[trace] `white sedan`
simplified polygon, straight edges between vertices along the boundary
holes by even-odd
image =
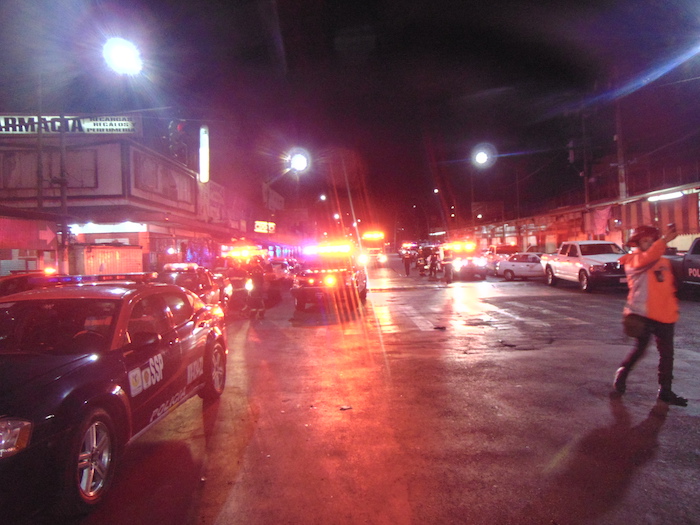
[[[506,260],[498,261],[496,265],[496,274],[504,277],[504,280],[511,281],[517,278],[525,279],[532,278],[544,278],[544,272],[541,264],[539,255],[535,253],[517,253],[512,255]]]

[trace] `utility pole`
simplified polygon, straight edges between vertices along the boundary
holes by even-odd
[[[60,187],[61,223],[61,238],[59,250],[59,271],[66,274],[69,274],[68,253],[68,237],[69,233],[68,218],[67,193],[67,188],[68,182],[65,163],[66,152],[65,139],[65,135],[67,124],[67,120],[62,112],[60,119],[60,147],[59,178],[58,183]]]
[[[623,200],[626,199],[628,195],[627,183],[626,162],[625,145],[624,141],[622,121],[621,102],[619,98],[616,98],[615,103],[615,119],[616,133],[615,137],[616,141],[618,172],[619,200]]]

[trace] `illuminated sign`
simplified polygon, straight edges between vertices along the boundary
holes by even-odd
[[[62,131],[69,134],[78,134],[82,135],[95,134],[107,134],[134,135],[141,136],[142,132],[141,120],[140,116],[101,116],[97,117],[75,116],[41,116],[41,133],[49,135],[58,135]],[[0,134],[23,135],[34,135],[38,133],[39,125],[39,116],[20,116],[0,116]]]
[[[209,180],[210,155],[209,142],[209,131],[208,126],[201,126],[200,131],[199,165],[199,181],[206,184]]]
[[[259,233],[275,233],[276,223],[272,222],[262,221],[254,221],[254,232]]]

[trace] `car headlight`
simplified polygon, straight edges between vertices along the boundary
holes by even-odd
[[[369,258],[366,254],[362,254],[358,256],[358,260],[359,264],[364,265],[365,265],[369,262]]]
[[[377,258],[378,262],[381,263],[386,263],[388,259],[386,255],[384,254],[379,254]]]
[[[455,259],[454,260],[452,264],[454,270],[460,270],[463,264],[463,260],[459,258]]]
[[[592,273],[595,272],[604,272],[606,269],[605,265],[591,265],[589,268]]]
[[[337,283],[337,277],[334,275],[326,275],[323,280],[323,284],[326,286],[331,287],[335,286]]]
[[[9,457],[19,452],[28,446],[32,428],[32,422],[20,419],[2,419],[0,422],[0,458]]]
[[[473,259],[473,263],[477,266],[482,268],[487,266],[487,260],[484,258],[478,257],[480,258],[475,258]]]

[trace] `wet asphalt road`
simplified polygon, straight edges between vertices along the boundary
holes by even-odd
[[[653,347],[630,377],[624,398],[610,397],[612,374],[631,343],[621,332],[620,318],[625,292],[608,290],[585,294],[565,285],[553,289],[536,282],[503,282],[495,277],[482,282],[444,284],[398,274],[399,260],[392,259],[390,267],[371,271],[372,288],[366,305],[355,313],[314,308],[296,313],[287,294],[260,322],[234,317],[229,324],[230,347],[228,387],[220,401],[207,407],[194,398],[131,444],[114,489],[103,506],[90,516],[71,524],[359,524],[697,524],[700,520],[700,407],[698,299],[684,301],[676,341],[676,390],[690,399],[690,407],[678,408],[656,403],[655,369],[657,360]]]

